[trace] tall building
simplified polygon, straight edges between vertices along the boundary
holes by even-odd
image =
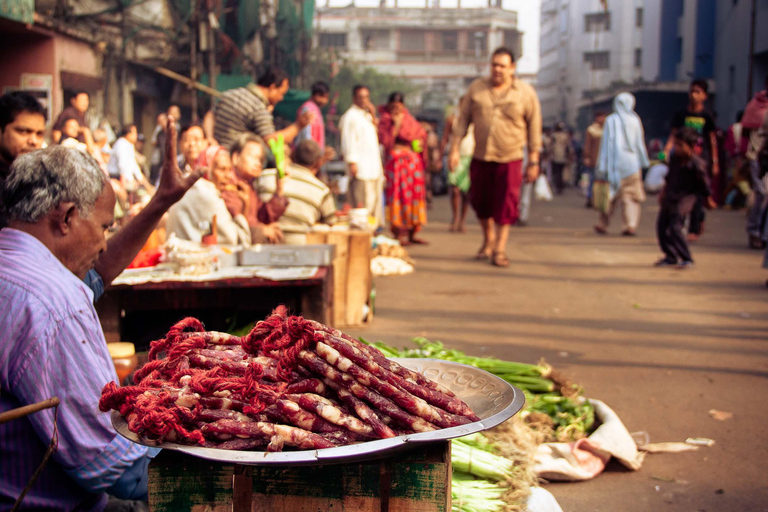
[[[714,74],[714,36],[715,0],[543,0],[541,9],[542,29],[538,83],[545,123],[550,124],[561,120],[582,130],[590,121],[594,109],[609,110],[613,97],[621,91],[632,91],[638,98],[638,109],[645,110],[646,130],[657,136],[669,129],[664,126],[669,112],[664,110],[682,102],[692,77],[712,78]]]
[[[719,124],[724,127],[733,122],[738,112],[743,110],[750,98],[757,92],[765,89],[765,82],[768,77],[768,29],[768,2],[754,0],[719,2],[716,23],[717,43],[715,53],[715,74],[718,85],[718,92],[715,101],[715,108],[718,113]]]
[[[346,7],[326,7],[317,9],[315,43],[319,48],[333,48],[344,57],[386,73],[405,77],[423,87],[423,92],[416,100],[424,110],[441,109],[464,93],[469,82],[480,75],[487,74],[489,54],[498,46],[507,46],[519,55],[522,50],[522,34],[517,27],[517,13],[497,7],[481,8],[419,8],[357,7],[353,5]]]

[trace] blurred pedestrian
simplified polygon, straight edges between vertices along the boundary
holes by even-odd
[[[654,264],[659,267],[675,265],[679,269],[687,269],[693,265],[693,259],[682,231],[686,219],[696,203],[702,201],[711,209],[717,206],[711,195],[705,162],[694,152],[700,136],[694,129],[685,127],[676,132],[673,154],[669,161],[669,171],[666,177],[666,183],[659,197],[660,210],[657,220],[657,232],[658,242],[665,256]]]
[[[558,122],[552,135],[550,160],[551,160],[552,175],[555,194],[560,195],[563,193],[565,183],[564,174],[566,167],[574,161],[574,150],[571,138],[563,122]]]
[[[696,154],[701,157],[707,167],[708,174],[713,181],[719,174],[719,152],[717,140],[716,125],[713,117],[705,108],[709,89],[708,82],[703,79],[694,79],[689,85],[689,100],[686,109],[677,112],[672,119],[672,129],[665,148],[665,153],[669,159],[672,152],[676,132],[684,127],[693,128],[699,135],[699,141],[694,149]],[[688,240],[693,241],[698,240],[703,231],[705,216],[703,200],[699,200],[691,212],[688,233]]]
[[[156,125],[151,136],[152,152],[150,159],[150,183],[156,183],[163,163],[163,158],[166,138],[165,133],[167,122],[167,114],[163,112],[157,115],[156,120]]]
[[[383,209],[382,202],[384,178],[377,129],[379,120],[375,107],[371,101],[368,86],[356,85],[352,90],[353,103],[338,121],[341,134],[341,151],[350,178],[349,189],[353,208],[367,208],[369,215],[376,219],[376,228],[383,225]]]
[[[494,266],[508,267],[510,263],[506,251],[510,225],[518,221],[520,192],[523,179],[522,165],[524,150],[527,146],[529,155],[526,178],[530,182],[534,182],[540,173],[541,125],[541,113],[539,101],[534,89],[514,76],[516,68],[514,53],[510,50],[502,47],[492,53],[490,76],[473,80],[460,106],[458,120],[453,130],[453,140],[448,167],[455,170],[461,161],[459,143],[466,135],[470,124],[474,125],[475,149],[470,167],[470,201],[483,229],[483,244],[476,255],[477,259],[489,259]]]
[[[426,244],[426,241],[416,236],[427,220],[426,204],[425,171],[420,153],[425,150],[427,134],[419,123],[410,113],[404,103],[404,94],[395,91],[390,96],[387,104],[379,108],[379,120],[378,130],[379,140],[385,151],[386,201],[387,218],[393,234],[403,245],[415,244]]]
[[[600,211],[598,224],[593,227],[598,234],[606,234],[608,225],[616,203],[620,202],[622,207],[623,236],[635,236],[640,219],[641,209],[640,205],[646,198],[641,174],[641,170],[649,166],[649,160],[645,144],[643,124],[634,111],[635,99],[633,95],[625,92],[620,94],[614,99],[613,112],[605,121],[596,170],[596,180],[603,180],[607,182],[607,208]]]
[[[749,165],[753,195],[753,203],[748,214],[747,223],[748,243],[750,248],[761,249],[766,246],[762,236],[761,226],[765,215],[765,200],[767,192],[764,178],[766,169],[761,169],[758,158],[759,151],[764,146],[768,129],[766,122],[768,114],[768,76],[765,77],[765,90],[758,92],[748,104],[741,122],[743,128],[749,131],[749,145],[746,155]]]

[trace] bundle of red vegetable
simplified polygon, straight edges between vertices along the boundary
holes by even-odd
[[[117,410],[126,420],[131,431],[153,443],[171,442],[229,449],[263,449],[280,452],[284,445],[301,449],[321,449],[375,439],[456,426],[479,420],[469,407],[451,392],[421,375],[387,359],[380,351],[334,329],[304,318],[288,315],[285,307],[280,307],[244,337],[205,331],[199,320],[188,318],[173,326],[165,338],[152,343],[148,362],[134,374],[135,386],[119,388],[114,382],[104,387],[99,406],[102,411]]]

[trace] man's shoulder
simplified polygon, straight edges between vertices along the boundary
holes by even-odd
[[[536,91],[534,87],[530,84],[518,78],[515,78],[518,88],[522,93],[536,96]]]
[[[469,93],[475,92],[487,89],[491,87],[490,79],[486,77],[478,77],[471,82],[468,88]]]

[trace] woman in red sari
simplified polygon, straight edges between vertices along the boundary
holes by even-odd
[[[426,133],[419,123],[409,112],[404,104],[404,94],[396,92],[390,95],[388,103],[379,108],[380,121],[378,127],[379,142],[385,147],[386,211],[392,233],[403,245],[428,243],[415,235],[426,222],[426,203],[425,172],[421,154],[426,146]]]

